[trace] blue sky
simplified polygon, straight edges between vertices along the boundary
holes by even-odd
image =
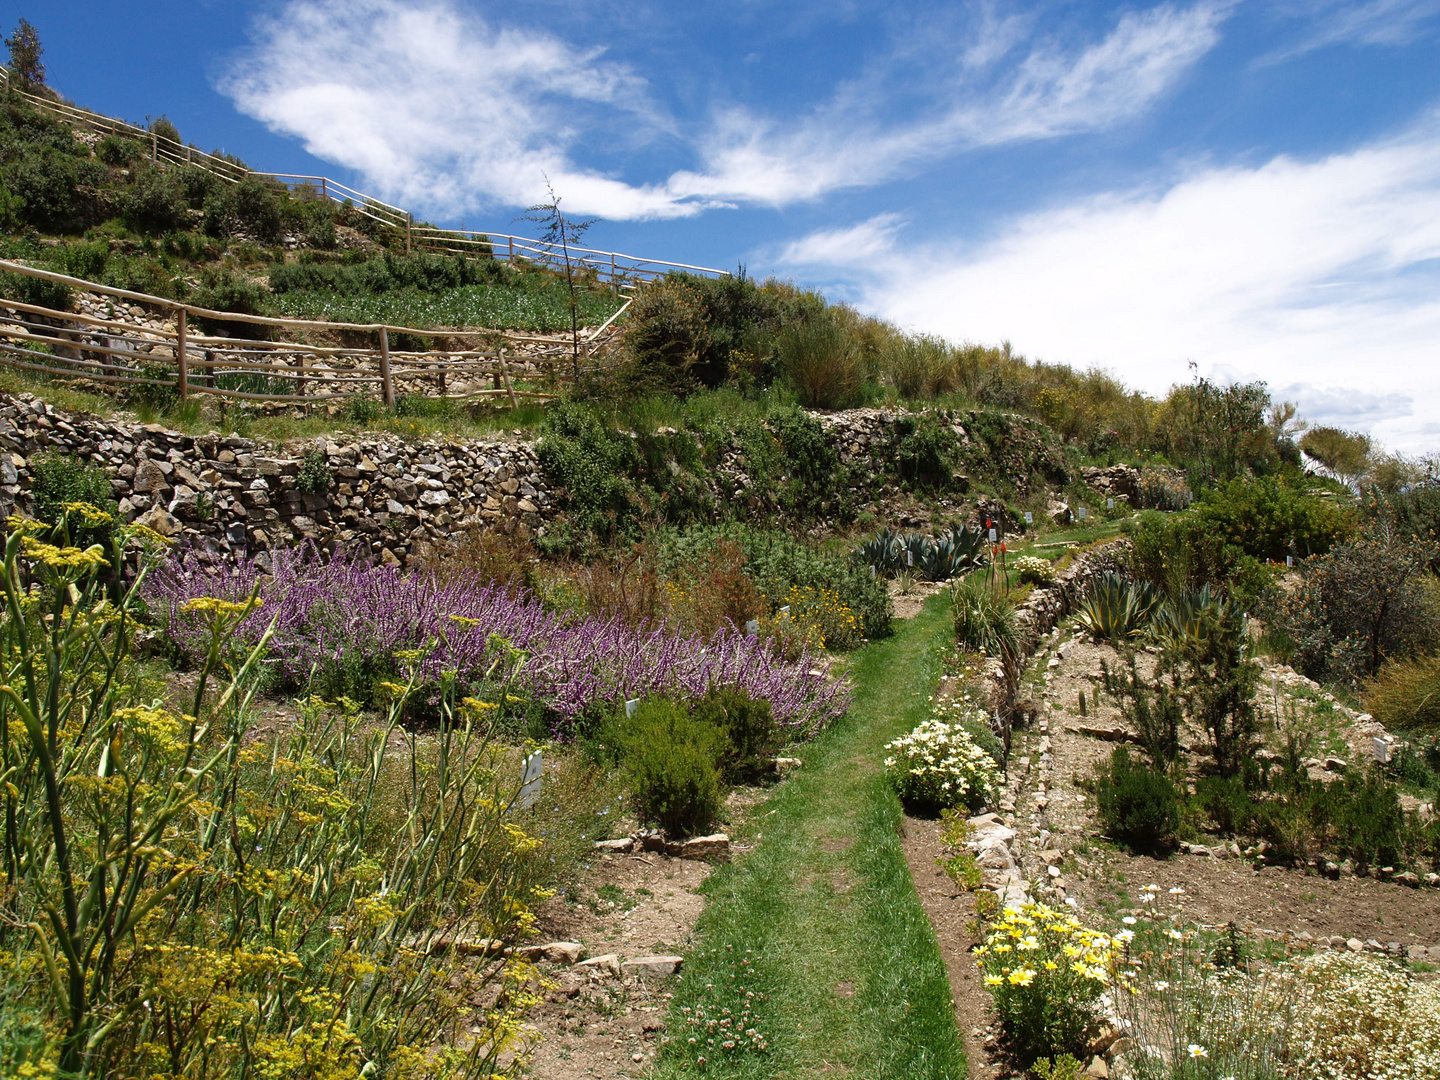
[[[83,106],[134,119],[165,112],[189,141],[227,150],[268,171],[323,172],[445,224],[519,232],[513,218],[551,182],[573,213],[602,218],[588,238],[597,247],[792,279],[916,330],[989,343],[1007,340],[1029,357],[1109,369],[1131,384],[1158,393],[1196,368],[1216,378],[1264,379],[1312,420],[1365,428],[1407,453],[1440,447],[1440,0],[1269,0],[1153,4],[732,1],[726,4],[449,0],[90,3],[53,0],[37,8],[0,0],[7,26],[23,13],[40,29],[51,83]]]

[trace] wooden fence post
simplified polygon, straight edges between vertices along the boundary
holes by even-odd
[[[610,256],[611,282],[612,293],[618,295],[619,288],[617,270],[616,255],[612,252]]]
[[[499,363],[499,370],[504,379],[506,389],[508,393],[512,409],[518,408],[516,397],[505,363],[505,351],[503,345],[499,351],[498,357]]]
[[[411,254],[411,232],[413,224],[413,215],[407,212],[406,217],[406,254]]]
[[[515,259],[514,242],[514,238],[510,237],[508,242],[509,252],[509,260],[512,264]]]
[[[186,350],[187,328],[186,320],[187,316],[186,308],[178,308],[177,318],[176,358],[178,377],[178,393],[180,401],[184,402],[187,398],[188,392],[188,379]]]
[[[388,333],[386,327],[381,327],[379,331],[382,399],[386,408],[393,408],[395,400],[391,376],[389,352]]]

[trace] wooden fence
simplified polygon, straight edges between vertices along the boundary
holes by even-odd
[[[320,404],[356,397],[376,398],[391,407],[404,394],[438,394],[456,398],[503,398],[513,406],[523,399],[548,399],[600,357],[617,335],[616,323],[629,301],[600,328],[582,330],[579,338],[471,328],[433,329],[265,317],[210,310],[0,260],[0,272],[26,276],[80,290],[79,310],[67,311],[0,298],[0,365],[45,376],[120,387],[147,386],[171,389],[183,401],[196,394],[240,401]],[[416,350],[414,344],[442,340],[449,348]]]
[[[149,147],[152,163],[203,168],[231,184],[253,176],[300,199],[322,200],[344,206],[366,219],[404,234],[407,253],[414,248],[451,253],[490,254],[496,258],[539,265],[556,270],[572,269],[589,275],[619,291],[677,270],[710,277],[729,277],[727,271],[595,249],[559,245],[516,235],[445,229],[415,222],[411,213],[323,176],[256,172],[227,158],[205,152],[140,127],[20,89],[11,82],[8,71],[0,67],[0,88],[76,126],[135,139]]]

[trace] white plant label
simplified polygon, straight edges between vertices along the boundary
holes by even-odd
[[[535,751],[524,759],[522,782],[518,799],[519,808],[528,809],[533,807],[538,800],[541,792],[543,769],[542,755],[540,751]]]
[[[628,719],[633,717],[637,709],[641,699],[630,699],[625,702],[626,715]]]

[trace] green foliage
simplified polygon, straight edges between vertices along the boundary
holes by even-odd
[[[725,736],[717,759],[722,781],[732,784],[749,781],[770,767],[770,761],[783,743],[784,737],[774,719],[769,701],[752,699],[745,691],[733,688],[714,687],[692,705],[692,715],[695,722],[712,726]]]
[[[1354,514],[1328,500],[1322,499],[1278,477],[1234,480],[1204,493],[1189,512],[1172,515],[1145,513],[1132,533],[1131,567],[1137,576],[1169,591],[1209,584],[1246,601],[1268,592],[1273,574],[1262,564],[1267,561],[1283,563],[1288,555],[1300,559],[1323,553],[1354,530]]]
[[[934,411],[917,415],[901,415],[893,425],[894,457],[898,474],[914,487],[929,490],[946,490],[954,485],[952,474],[957,460],[957,438],[953,430]]]
[[[109,245],[104,241],[94,241],[67,244],[57,250],[57,260],[63,272],[67,275],[93,281],[100,280],[104,274],[109,257]]]
[[[312,449],[305,452],[295,486],[303,495],[321,495],[329,491],[333,478],[325,454],[321,451]]]
[[[95,156],[105,164],[117,167],[127,167],[148,157],[148,148],[138,140],[127,136],[112,133],[105,136],[95,148]]]
[[[1426,570],[1436,556],[1436,545],[1428,541],[1406,541],[1397,537],[1381,522],[1363,536],[1301,564],[1302,584],[1279,600],[1276,622],[1293,644],[1295,666],[1313,679],[1355,682],[1378,673],[1385,659],[1402,659],[1422,654],[1440,642],[1440,599],[1434,577]]]
[[[1133,582],[1111,571],[1095,577],[1089,584],[1076,610],[1077,623],[1097,642],[1107,640],[1120,644],[1136,639],[1146,632],[1158,601],[1155,590],[1145,582]]]
[[[373,398],[354,396],[346,401],[344,412],[345,420],[364,425],[370,425],[384,415],[385,408],[383,403]]]
[[[284,221],[280,200],[273,188],[261,178],[251,176],[235,184],[212,190],[204,204],[203,228],[206,233],[217,238],[228,238],[241,234],[262,243],[274,243],[280,239]]]
[[[1333,476],[1348,486],[1353,484],[1367,471],[1373,448],[1373,441],[1367,434],[1347,431],[1330,426],[1317,426],[1305,432],[1299,442],[1299,449],[1308,457],[1319,464]]]
[[[45,68],[41,58],[43,51],[37,30],[27,19],[20,17],[14,34],[5,40],[9,55],[9,69],[28,90],[44,85]]]
[[[1249,641],[1243,614],[1233,604],[1214,604],[1201,609],[1201,619],[1194,634],[1168,640],[1165,662],[1176,675],[1176,687],[1183,685],[1183,699],[1188,718],[1208,734],[1214,767],[1221,776],[1237,776],[1255,749],[1257,720],[1254,696],[1260,673],[1259,665],[1250,655]]]
[[[667,577],[675,575],[683,566],[702,563],[709,553],[725,542],[738,545],[744,554],[744,574],[765,597],[771,614],[793,590],[833,590],[856,614],[864,637],[874,639],[890,634],[891,604],[883,579],[873,577],[865,566],[854,565],[786,532],[733,522],[719,525],[696,525],[661,535],[659,547],[659,569]]]
[[[125,198],[123,213],[126,223],[138,231],[148,233],[164,233],[183,228],[188,222],[188,206],[184,190],[170,169],[148,168],[138,175]]]
[[[1126,747],[1114,749],[1108,768],[1099,771],[1096,781],[1096,803],[1101,823],[1107,835],[1125,844],[1138,853],[1154,853],[1173,837],[1179,826],[1179,798],[1174,784],[1164,775],[1135,762]]]
[[[724,797],[717,760],[727,751],[725,735],[714,725],[693,719],[684,705],[664,700],[644,701],[611,738],[620,745],[622,765],[632,796],[633,808],[642,822],[659,826],[670,837],[707,833],[718,815]]]
[[[66,504],[85,503],[110,516],[112,524],[99,523],[82,525],[74,529],[73,541],[85,548],[95,543],[106,544],[113,530],[113,522],[119,518],[110,478],[102,468],[82,462],[71,454],[51,453],[34,458],[31,463],[31,493],[36,517],[50,526],[59,526],[66,512]]]
[[[583,537],[589,533],[604,543],[628,531],[637,496],[630,478],[637,454],[631,442],[608,429],[593,410],[577,405],[559,405],[546,414],[545,433],[538,447],[540,465],[559,490],[560,502],[573,526]]]
[[[468,286],[489,284],[513,275],[504,265],[493,259],[421,253],[402,255],[387,251],[376,257],[361,263],[304,262],[277,264],[269,270],[269,287],[277,296],[292,292],[329,291],[352,295],[371,295],[407,290],[436,295]]]
[[[203,287],[194,295],[194,305],[211,310],[252,315],[270,315],[269,297],[264,287],[236,273],[217,271],[205,275]],[[201,331],[209,335],[245,339],[264,339],[270,336],[270,328],[260,324],[237,320],[226,320],[210,317],[196,317],[196,322]]]

